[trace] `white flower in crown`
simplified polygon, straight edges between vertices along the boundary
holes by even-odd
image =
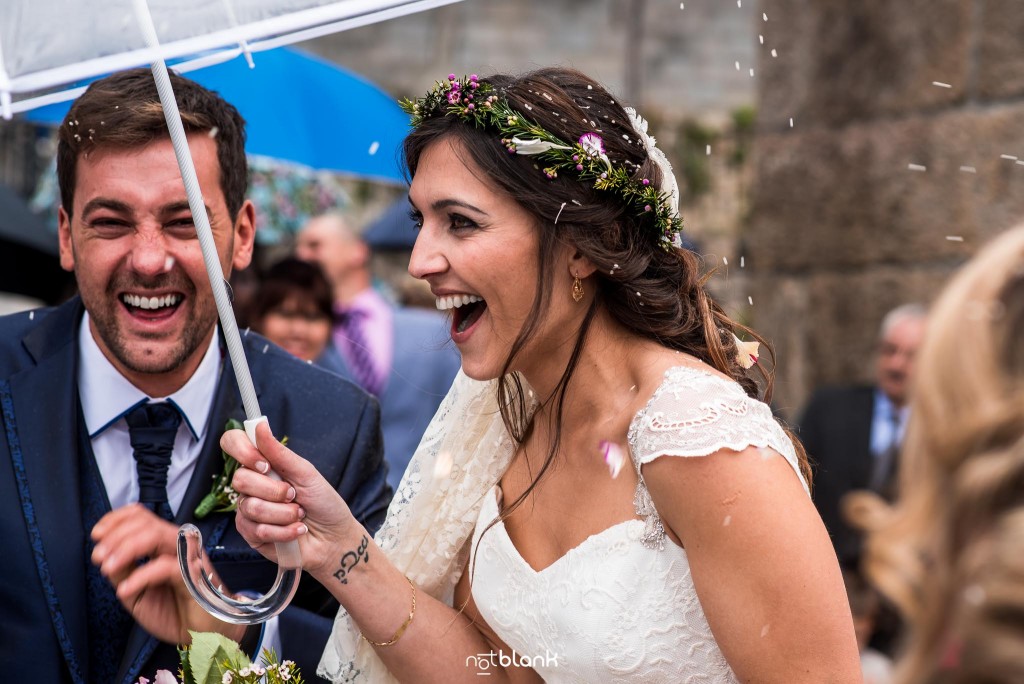
[[[679,189],[671,165],[663,152],[656,147],[656,141],[654,137],[648,134],[648,122],[632,108],[628,107],[625,109],[634,130],[644,143],[648,155],[660,169],[662,177],[661,191],[668,195],[671,209],[678,214],[679,200]],[[681,246],[681,239],[677,234],[675,238]]]
[[[515,146],[515,150],[516,154],[525,155],[538,155],[553,149],[558,149],[567,150],[572,148],[565,146],[538,139],[521,139],[517,137],[513,137],[512,142]]]

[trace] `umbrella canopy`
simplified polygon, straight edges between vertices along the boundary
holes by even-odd
[[[5,118],[53,102],[73,99],[80,91],[74,85],[107,73],[160,61],[186,59],[176,68],[183,72],[257,52],[457,2],[452,0],[104,0],[100,3],[78,0],[4,0],[0,5],[0,113]],[[151,17],[157,41],[148,41],[143,30],[141,15]],[[279,91],[263,94],[275,100],[287,95]]]
[[[246,121],[248,154],[290,161],[317,169],[335,171],[370,179],[395,183],[404,182],[398,160],[399,145],[408,131],[409,119],[393,98],[372,83],[325,60],[293,48],[281,48],[256,54],[251,70],[242,57],[189,73],[188,77],[217,92],[237,108]],[[26,118],[40,124],[59,125],[70,107],[69,101],[40,107],[27,113]]]

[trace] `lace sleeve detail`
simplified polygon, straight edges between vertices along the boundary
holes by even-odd
[[[765,403],[748,396],[738,384],[708,371],[686,366],[680,366],[667,370],[663,381],[646,405],[633,419],[628,434],[630,453],[639,476],[639,481],[634,502],[637,514],[645,517],[647,526],[643,538],[645,546],[663,549],[665,533],[663,524],[655,509],[641,474],[641,466],[663,456],[690,457],[706,456],[725,449],[739,452],[749,447],[768,449],[783,456],[797,474],[804,489],[809,494],[809,488],[801,473],[793,445]]]

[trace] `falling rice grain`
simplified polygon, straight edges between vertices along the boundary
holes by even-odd
[[[777,58],[778,54],[776,49],[773,48],[770,53],[773,58]]]
[[[706,155],[710,156],[711,154],[711,145],[709,144],[707,145],[706,146]]]
[[[1003,159],[1016,161],[1018,158],[1017,156],[1005,154],[1003,154],[999,156]]]
[[[738,72],[740,69],[740,65],[739,61],[735,61],[735,67]]]
[[[745,263],[745,257],[741,256],[740,261],[740,268],[744,268]]]
[[[950,88],[953,87],[949,84],[937,81],[932,81],[932,85],[939,87],[946,88]]]
[[[959,242],[963,242],[964,240],[965,239],[961,236],[957,236],[949,235],[944,238],[948,241]]]
[[[728,261],[727,257],[723,257],[723,264],[727,266],[728,266]]]
[[[759,34],[759,42],[762,46],[764,43],[764,38],[763,34]]]
[[[34,320],[34,311],[29,312],[29,316],[30,320]]]
[[[764,22],[767,22],[768,20],[767,14],[763,12],[762,17]]]
[[[792,128],[794,127],[794,120],[791,116],[789,119],[789,127]]]
[[[977,173],[976,167],[963,165],[959,167],[960,172],[973,173]]]
[[[559,211],[554,220],[554,224],[557,225],[558,221],[563,210],[567,203],[563,202],[560,207]]]
[[[723,521],[723,526],[728,526],[731,522],[731,516],[726,516]]]
[[[770,628],[770,624],[767,624],[763,626],[763,627],[760,634],[761,638],[763,638],[767,636],[769,632]]]
[[[214,139],[216,138],[219,132],[219,127],[215,126],[213,126],[208,132],[208,134],[209,138]]]
[[[752,296],[748,296],[748,303],[751,307],[753,305]]]
[[[374,140],[371,144],[367,153],[372,156],[375,155],[379,148],[379,142]]]
[[[922,171],[920,172],[926,171],[926,166],[918,164],[910,163],[908,165],[908,169],[914,171]]]
[[[263,349],[262,352],[264,354],[268,351],[269,347],[269,344],[266,344]]]

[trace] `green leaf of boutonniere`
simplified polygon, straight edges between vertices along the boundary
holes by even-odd
[[[240,466],[239,462],[222,450],[224,465],[223,471],[219,476],[215,476],[213,487],[196,508],[194,514],[197,519],[201,519],[212,513],[225,512],[234,512],[237,506],[238,494],[230,485],[235,472]],[[235,419],[228,419],[224,431],[235,429],[244,429],[243,423]],[[287,444],[288,439],[286,435],[280,440],[283,445]]]

